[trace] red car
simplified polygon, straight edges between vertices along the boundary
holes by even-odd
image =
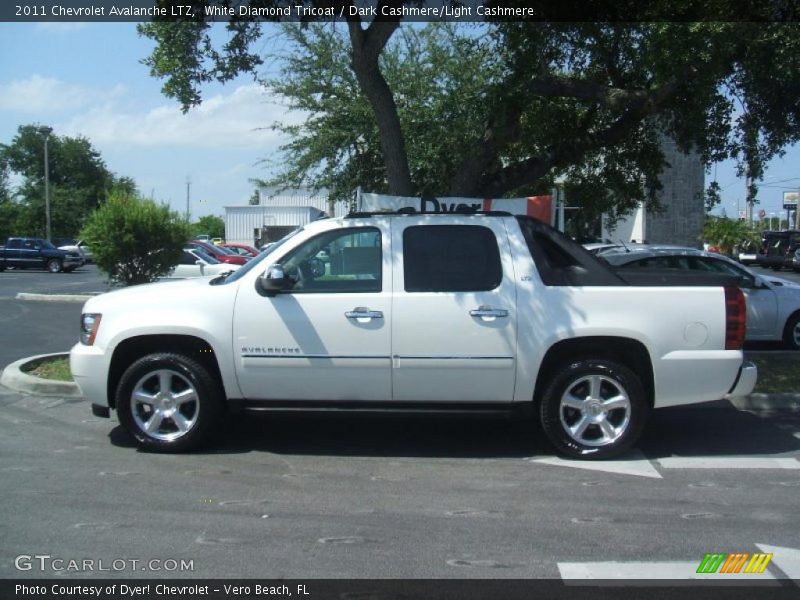
[[[259,255],[259,251],[252,247],[246,244],[238,243],[224,243],[219,245],[228,249],[242,256],[253,258]]]
[[[229,250],[204,241],[197,240],[188,241],[189,246],[194,246],[202,248],[205,251],[221,262],[230,264],[243,265],[247,263],[249,259],[233,252]]]

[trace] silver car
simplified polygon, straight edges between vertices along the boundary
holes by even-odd
[[[176,267],[161,279],[180,279],[218,275],[224,272],[238,270],[240,266],[220,262],[213,257],[202,250],[194,247],[183,249],[183,253]]]
[[[791,281],[777,277],[757,274],[723,255],[688,248],[680,249],[649,246],[627,252],[621,250],[602,254],[602,258],[614,266],[628,269],[642,268],[694,270],[737,275],[743,279],[742,288],[745,294],[747,310],[746,341],[782,341],[789,349],[800,350],[800,285]]]

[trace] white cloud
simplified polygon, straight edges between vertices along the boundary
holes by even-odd
[[[57,114],[84,106],[88,103],[106,100],[118,96],[124,92],[123,86],[116,86],[110,90],[102,91],[86,86],[67,83],[58,79],[35,74],[24,80],[16,80],[6,83],[0,83],[0,110],[8,110],[17,111],[29,114],[34,113]]]
[[[83,29],[89,24],[86,22],[61,22],[53,21],[51,22],[42,22],[36,23],[35,28],[36,32],[59,33],[69,33]]]
[[[177,104],[164,105],[140,112],[130,108],[120,109],[118,101],[107,102],[73,118],[59,128],[65,133],[72,135],[84,135],[94,143],[122,147],[158,147],[241,148],[260,148],[279,142],[279,134],[269,129],[269,125],[276,120],[297,120],[303,117],[296,113],[288,113],[286,108],[269,102],[261,87],[255,84],[238,86],[230,94],[221,94],[205,99],[203,103],[183,114]]]

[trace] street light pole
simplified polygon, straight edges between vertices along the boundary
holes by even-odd
[[[44,171],[45,193],[45,207],[46,229],[46,239],[51,242],[51,222],[50,205],[49,182],[49,166],[48,145],[49,137],[52,132],[52,128],[48,127],[42,127],[41,130],[45,135],[44,142]]]
[[[190,220],[190,192],[191,180],[190,176],[187,176],[186,181],[186,218],[187,224]]]

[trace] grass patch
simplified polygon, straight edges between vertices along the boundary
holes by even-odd
[[[25,367],[24,371],[28,374],[45,379],[61,381],[73,381],[69,366],[69,362],[68,357],[52,357],[33,362]]]
[[[800,353],[796,353],[796,356],[788,356],[784,355],[754,358],[750,359],[758,366],[758,378],[754,393],[800,393]]]

